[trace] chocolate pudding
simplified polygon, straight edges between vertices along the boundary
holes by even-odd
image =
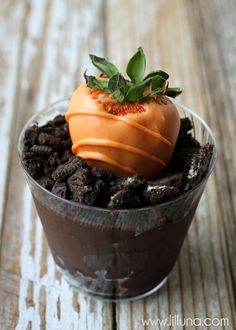
[[[110,299],[130,298],[140,295],[153,289],[165,279],[173,268],[203,190],[204,184],[195,190],[173,202],[168,202],[160,206],[144,209],[116,211],[107,211],[96,208],[80,207],[74,203],[70,205],[51,196],[45,200],[45,194],[37,187],[33,192],[34,200],[39,215],[53,256],[56,263],[69,280],[71,284],[88,293]]]

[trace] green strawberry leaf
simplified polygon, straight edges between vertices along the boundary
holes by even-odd
[[[88,75],[86,73],[87,69],[84,73],[84,77],[86,81],[87,86],[91,88],[96,88],[101,90],[107,93],[109,93],[108,84],[108,80],[102,79],[97,79],[96,77]]]
[[[112,94],[113,97],[121,103],[123,103],[124,100],[124,96],[118,88],[117,90],[115,90]]]
[[[166,95],[170,97],[174,98],[182,93],[182,92],[181,88],[167,88],[165,94]]]
[[[144,81],[149,80],[153,81],[152,82],[152,89],[153,91],[159,88],[164,88],[165,84],[166,86],[166,81],[168,78],[168,74],[167,74],[163,71],[156,71],[152,72],[145,77]]]
[[[128,88],[125,78],[119,73],[118,73],[114,75],[109,79],[108,87],[111,93],[112,93],[116,90],[119,89],[124,96],[127,90],[127,86]]]
[[[142,82],[144,76],[146,65],[146,60],[145,55],[141,46],[140,48],[139,46],[138,50],[130,60],[129,60],[126,71],[128,75],[132,82],[136,84]]]
[[[168,80],[169,76],[167,73],[161,70],[157,70],[159,71],[154,71],[150,72],[147,76],[145,76],[144,80],[146,80],[150,78],[154,78],[152,77],[159,75],[157,76],[161,76],[164,80]]]
[[[127,86],[125,78],[119,73],[114,75],[109,79],[108,88],[110,92],[113,96],[116,99],[120,102],[123,102],[128,86]]]
[[[151,94],[152,96],[155,95],[159,95],[157,96],[164,95],[165,95],[163,88],[157,88],[154,90],[152,90]]]
[[[142,99],[148,95],[147,90],[148,85],[150,85],[150,81],[144,81],[140,83],[132,86],[128,91],[125,97],[124,102],[137,102]]]
[[[153,77],[148,79],[149,80],[151,80],[152,84],[152,90],[154,90],[158,88],[163,88],[165,86],[166,82],[166,80],[162,77],[158,75],[154,76]]]
[[[105,76],[110,77],[118,73],[119,72],[115,65],[108,61],[104,58],[102,58],[92,54],[89,54],[90,58],[94,66],[102,72]]]

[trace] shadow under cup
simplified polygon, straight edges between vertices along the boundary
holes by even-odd
[[[189,117],[193,125],[193,136],[202,144],[210,143],[214,145],[213,153],[209,168],[203,180],[193,189],[168,202],[148,207],[123,210],[111,210],[103,208],[92,207],[66,200],[56,196],[38,184],[29,174],[22,164],[40,218],[43,226],[48,243],[56,264],[63,275],[70,284],[87,294],[109,300],[137,299],[146,296],[155,291],[163,285],[175,263],[205,186],[208,178],[214,167],[216,158],[215,140],[209,128],[204,121],[190,110],[175,102],[181,117]],[[43,111],[32,117],[22,130],[19,140],[18,149],[21,162],[22,160],[23,139],[26,129],[36,123],[42,125],[59,114],[65,114],[69,104],[69,100],[63,100],[55,103]]]

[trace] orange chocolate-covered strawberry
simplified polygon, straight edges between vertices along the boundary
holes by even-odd
[[[90,55],[92,62],[102,73],[103,77],[85,76],[86,83],[81,84],[72,95],[69,109],[66,115],[71,137],[73,143],[72,150],[75,154],[85,159],[90,165],[101,167],[105,169],[125,176],[137,173],[148,179],[153,179],[159,176],[164,170],[171,158],[179,131],[180,119],[176,107],[167,96],[174,97],[182,92],[179,88],[169,88],[167,82],[169,75],[162,71],[156,71],[149,74],[144,78],[145,64],[145,57],[141,47],[130,60],[127,67],[127,74],[131,80],[125,79],[113,64],[102,58]]]

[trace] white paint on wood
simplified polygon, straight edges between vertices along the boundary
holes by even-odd
[[[33,259],[30,253],[30,232],[32,223],[31,214],[31,199],[30,192],[26,186],[23,192],[24,226],[22,238],[22,244],[20,261],[21,267],[21,273],[19,295],[19,320],[16,329],[19,330],[23,328],[26,328],[29,320],[33,321],[32,320],[33,316],[33,308],[31,307],[28,309],[26,304],[28,283],[34,279],[34,268]],[[35,322],[35,327],[39,329],[39,324]]]
[[[11,125],[14,115],[14,88],[16,87],[16,83],[18,68],[18,57],[20,45],[20,30],[16,32],[15,25],[11,25],[13,20],[16,25],[20,26],[24,11],[23,5],[14,6],[11,12],[11,16],[8,11],[6,14],[6,24],[1,25],[0,34],[0,108],[0,121],[1,125],[0,134],[0,153],[1,157],[0,166],[0,234],[2,224],[4,208],[6,201],[6,194],[10,157],[10,151],[12,139]],[[8,36],[6,40],[6,35]]]

